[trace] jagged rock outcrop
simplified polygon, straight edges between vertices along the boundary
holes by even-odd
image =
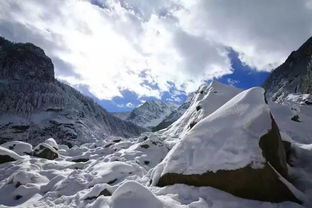
[[[312,94],[312,36],[297,50],[292,52],[285,62],[273,71],[269,78],[264,82],[263,86],[266,91],[266,97],[274,101],[276,100],[285,98],[288,94],[292,93],[305,94]]]
[[[0,144],[12,140],[21,140],[35,145],[51,137],[56,138],[58,143],[71,145],[94,141],[98,139],[103,139],[109,136],[117,136],[128,137],[138,135],[145,130],[129,122],[123,121],[113,116],[89,98],[67,85],[60,82],[54,78],[54,69],[51,60],[44,54],[43,50],[29,43],[13,43],[1,38],[0,41]]]

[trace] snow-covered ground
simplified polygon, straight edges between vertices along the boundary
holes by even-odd
[[[239,208],[243,207],[264,208],[287,208],[312,207],[312,130],[306,127],[311,120],[311,106],[298,104],[296,105],[304,115],[299,115],[300,122],[291,120],[293,113],[288,104],[273,104],[269,106],[265,104],[262,89],[256,88],[242,92],[234,88],[231,93],[218,83],[214,83],[212,88],[205,86],[205,90],[197,95],[203,98],[194,98],[190,108],[194,114],[187,111],[181,118],[165,130],[152,133],[143,133],[140,137],[128,138],[113,137],[94,143],[88,143],[70,148],[65,145],[55,144],[51,139],[44,143],[58,150],[58,158],[50,160],[23,153],[34,149],[25,143],[17,143],[3,144],[0,150],[0,156],[7,154],[17,160],[0,164],[0,207],[53,207],[136,208],[207,208]],[[153,178],[161,163],[165,163],[166,171],[172,171],[182,167],[186,173],[199,173],[205,170],[226,169],[235,169],[252,162],[259,165],[264,160],[258,147],[256,138],[264,133],[271,127],[271,123],[262,123],[269,120],[270,109],[280,129],[282,139],[292,142],[293,160],[292,165],[288,167],[291,182],[302,195],[303,205],[288,201],[277,203],[240,198],[224,191],[210,187],[197,187],[181,184],[159,187],[153,185]],[[186,151],[184,156],[180,158],[174,158],[176,150],[182,151],[184,149],[194,149],[193,153]],[[187,166],[171,165],[165,158],[177,159]],[[191,128],[185,128],[181,131],[176,128],[188,127],[190,119],[196,119],[197,123]],[[196,138],[202,137],[211,137],[210,143]],[[209,151],[196,151],[204,148],[209,143]],[[191,161],[205,161],[208,163],[188,163]],[[285,115],[283,109],[288,108],[291,112]],[[306,133],[294,134],[302,128]],[[192,160],[191,156],[195,156],[198,160]],[[167,132],[175,132],[172,136]],[[211,106],[209,102],[217,104]],[[237,119],[237,124],[232,123]],[[190,141],[186,143],[181,141]]]
[[[147,135],[148,139],[144,141],[145,136],[139,138],[127,140],[123,139],[117,143],[113,142],[105,142],[98,144],[87,144],[69,149],[61,145],[59,150],[60,158],[53,160],[49,160],[26,155],[21,157],[17,161],[0,164],[0,201],[1,207],[94,207],[133,208],[184,207],[200,208],[207,207],[266,207],[302,207],[294,202],[273,203],[242,199],[220,190],[209,187],[196,187],[179,184],[162,188],[150,185],[150,173],[153,167],[164,158],[168,150],[166,143],[160,135]],[[146,161],[150,161],[149,165]]]

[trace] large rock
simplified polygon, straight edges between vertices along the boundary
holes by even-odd
[[[37,157],[43,158],[51,160],[53,160],[59,157],[58,151],[58,147],[54,139],[50,138],[43,143],[41,143],[34,148],[33,155]]]
[[[3,163],[14,161],[23,158],[14,152],[6,148],[0,146],[0,164]]]
[[[211,186],[244,198],[275,202],[288,201],[300,202],[285,182],[288,177],[286,154],[278,128],[264,99],[264,90],[260,88],[254,88],[246,91],[239,94],[206,118],[201,121],[183,138],[181,142],[174,147],[164,160],[154,171],[154,179],[153,183],[159,186],[165,186],[180,183],[196,186]]]

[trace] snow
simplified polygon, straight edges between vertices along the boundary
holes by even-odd
[[[141,167],[134,163],[128,162],[128,163],[117,161],[110,162],[106,162],[98,161],[96,164],[92,165],[88,168],[87,167],[86,171],[91,173],[92,175],[92,179],[90,183],[90,184],[105,183],[112,184],[124,179],[132,175],[144,176],[143,175],[144,171]]]
[[[173,137],[182,137],[189,131],[191,123],[198,123],[202,119],[206,117],[212,113],[241,91],[238,89],[232,86],[225,85],[216,81],[212,81],[211,83],[202,85],[197,91],[195,95],[192,99],[190,106],[182,116],[175,122],[170,126],[168,128],[164,133]]]
[[[182,184],[178,184],[174,185],[161,188],[155,190],[155,194],[161,199],[168,201],[168,199],[174,199],[176,202],[175,206],[170,207],[197,208],[245,208],[249,207],[256,208],[302,208],[302,206],[298,204],[290,202],[274,203],[258,201],[245,199],[234,196],[230,194],[211,187],[195,187]]]
[[[172,103],[166,103],[161,101],[155,100],[149,100],[132,110],[131,112],[113,113],[113,115],[123,120],[129,121],[139,126],[147,128],[151,128],[156,126],[161,122],[174,111],[178,108],[178,106]]]
[[[295,100],[297,99],[292,99],[290,100],[286,100],[282,103],[269,103],[271,111],[277,122],[281,131],[289,137],[294,141],[305,144],[309,144],[312,143],[312,130],[311,126],[312,120],[312,105],[302,105]],[[291,120],[291,118],[297,114],[299,118],[299,122]]]
[[[54,139],[52,138],[47,139],[44,143],[47,144],[52,147],[56,150],[60,149],[59,148],[58,145]]]
[[[271,128],[271,124],[270,111],[264,100],[264,90],[261,88],[253,88],[242,92],[233,98],[213,113],[208,116],[197,124],[193,128],[168,154],[164,161],[164,169],[162,174],[168,173],[201,174],[208,171],[227,170],[231,170],[241,168],[251,164],[255,167],[259,167],[265,161],[262,155],[262,152],[259,146],[259,140],[261,136],[268,132]]]
[[[112,196],[111,201],[111,207],[114,208],[127,208],[131,207],[140,208],[159,208],[163,207],[163,206],[160,200],[151,192],[146,188],[134,181],[129,181],[124,184],[117,189]]]
[[[22,158],[21,156],[11,150],[8,149],[0,146],[0,155],[4,155],[4,156],[6,155],[16,160],[21,160]]]
[[[154,167],[165,157],[169,150],[167,144],[168,137],[158,132],[153,133],[146,133],[140,137],[127,139],[123,138],[113,138],[96,143],[88,143],[68,149],[63,145],[59,145],[59,151],[63,154],[56,160],[46,160],[26,155],[22,160],[0,164],[0,204],[4,207],[35,207],[39,208],[54,207],[84,207],[88,208],[137,207],[191,208],[212,207],[221,207],[230,208],[234,207],[276,208],[280,207],[297,208],[302,206],[291,202],[273,203],[242,199],[210,187],[195,187],[183,185],[177,185],[160,188],[149,184],[155,170],[159,170],[158,166]],[[71,162],[78,158],[89,158],[88,162]],[[100,193],[106,188],[113,196],[105,196]],[[142,163],[148,158],[150,164],[146,165]],[[311,193],[308,186],[304,194]],[[19,200],[15,199],[17,195],[22,196]],[[303,168],[305,175],[309,169]],[[147,149],[141,145],[150,145]],[[18,182],[22,184],[16,188]],[[108,144],[112,144],[108,147],[104,147]]]
[[[55,149],[47,143],[41,143],[37,145],[34,149],[34,153],[38,154],[37,155],[44,151],[46,149],[48,149],[53,152],[57,154],[58,154],[57,150]],[[45,148],[42,148],[43,147]]]
[[[32,151],[32,145],[25,142],[17,141],[9,141],[11,142],[7,142],[1,145],[1,146],[11,150],[20,155],[30,154]]]
[[[0,207],[41,208],[53,207],[120,208],[159,208],[239,208],[243,207],[264,208],[289,208],[312,207],[312,127],[311,95],[303,94],[287,94],[281,89],[279,103],[264,104],[263,89],[255,88],[244,91],[214,81],[200,87],[198,91],[190,95],[186,103],[178,109],[174,106],[165,105],[156,101],[148,101],[131,115],[137,118],[134,122],[149,127],[157,124],[168,115],[172,114],[166,121],[181,117],[166,129],[156,132],[146,132],[138,136],[143,129],[130,123],[119,120],[101,108],[91,100],[70,87],[56,80],[49,82],[26,80],[10,82],[2,79],[0,90],[4,96],[0,103],[0,125],[2,142],[13,140],[26,141],[35,145],[40,144],[60,154],[54,161],[23,154],[32,152],[32,145],[17,141],[5,143],[0,146],[0,156],[7,155],[17,160],[0,164]],[[187,173],[200,173],[222,169],[235,169],[251,164],[253,168],[260,168],[264,161],[258,144],[259,138],[271,128],[270,109],[280,129],[282,139],[291,143],[290,157],[294,160],[288,168],[290,181],[286,181],[282,176],[278,175],[281,181],[295,193],[297,197],[303,200],[303,205],[292,202],[273,203],[240,198],[211,187],[196,187],[180,184],[160,188],[153,185],[161,175],[167,172]],[[69,149],[68,144],[74,147]]]
[[[157,132],[147,132],[136,138],[108,137],[103,140],[99,140],[70,148],[65,145],[59,145],[52,138],[42,143],[55,151],[56,147],[60,156],[55,160],[47,160],[27,155],[21,156],[10,150],[0,146],[0,152],[15,155],[17,161],[0,164],[0,207],[35,207],[39,208],[54,207],[118,208],[126,207],[145,208],[161,207],[166,208],[204,208],[208,207],[237,208],[243,207],[266,208],[276,208],[281,207],[290,208],[311,207],[312,201],[312,167],[310,162],[312,158],[312,141],[302,137],[310,132],[307,128],[309,116],[309,105],[293,104],[300,111],[292,111],[288,104],[266,105],[263,98],[263,90],[259,88],[253,88],[240,93],[237,89],[230,87],[222,88],[222,84],[215,82],[204,87],[206,91],[202,94],[198,93],[194,96],[190,107],[181,118],[180,123],[176,123],[166,130]],[[251,163],[254,168],[260,168],[264,159],[258,146],[259,138],[271,128],[270,108],[273,108],[274,117],[277,122],[281,122],[281,132],[283,139],[293,143],[296,155],[293,167],[289,167],[290,176],[293,180],[294,186],[280,176],[282,181],[296,193],[304,197],[304,206],[292,202],[274,203],[243,199],[217,189],[209,187],[196,187],[178,184],[161,188],[152,184],[163,174],[167,172],[202,173],[208,170],[215,171],[221,169],[232,169],[245,166]],[[21,152],[32,147],[26,143],[15,142],[2,145],[16,144],[14,151]],[[176,127],[182,129],[177,136],[168,134],[169,130]],[[290,119],[294,112],[298,113],[302,122],[295,122]],[[192,128],[188,128],[189,122],[194,117],[198,123]],[[105,189],[113,195],[102,194]],[[196,109],[198,105],[202,106],[198,114]],[[73,162],[79,159],[85,159],[85,162]],[[306,132],[297,133],[301,129]]]

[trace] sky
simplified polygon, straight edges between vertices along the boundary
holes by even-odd
[[[31,42],[44,49],[53,62],[57,79],[69,84],[95,100],[109,111],[128,111],[147,100],[156,99],[179,104],[185,100],[187,94],[197,89],[201,83],[214,79],[244,89],[260,85],[274,68],[283,63],[289,54],[310,37],[312,33],[312,0],[197,0],[193,1],[183,0],[29,0],[1,0],[0,5],[0,35],[14,42]]]

